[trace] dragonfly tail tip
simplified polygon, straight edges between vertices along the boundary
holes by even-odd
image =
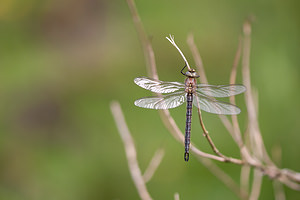
[[[187,163],[189,159],[189,153],[187,152],[186,151],[184,155],[184,159]]]

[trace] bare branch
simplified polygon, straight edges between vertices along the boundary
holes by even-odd
[[[245,145],[244,144],[242,138],[240,129],[237,117],[236,115],[231,115],[233,128],[233,138],[240,148]],[[237,72],[237,69],[241,54],[242,45],[241,44],[241,39],[240,37],[238,47],[234,60],[233,66],[231,71],[230,80],[230,84],[235,84]],[[230,103],[232,104],[236,104],[235,101],[235,96],[230,96]]]
[[[219,115],[219,117],[221,121],[226,129],[230,134],[233,134],[233,126],[229,119],[225,116],[223,115]]]
[[[252,189],[250,195],[249,200],[257,200],[259,197],[261,188],[262,180],[262,176],[263,176],[262,172],[256,169],[254,169],[254,173],[253,177],[254,176],[252,185]]]
[[[192,33],[191,32],[188,36],[187,41],[188,44],[193,56],[195,63],[197,67],[197,72],[198,70],[201,79],[201,83],[208,83],[208,82],[205,71],[201,57],[197,47],[195,44],[194,39],[194,37]]]
[[[283,185],[282,184],[282,183],[276,180],[274,180],[273,183],[273,188],[274,192],[275,200],[284,200],[286,199]],[[271,152],[272,158],[277,165],[280,166],[281,166],[282,154],[282,150],[280,145],[278,144],[273,147]]]
[[[283,174],[288,178],[293,181],[298,182],[296,183],[300,183],[300,173],[298,172],[296,172],[290,169],[283,169],[281,170],[282,174]]]
[[[174,36],[170,35],[169,34],[169,39],[167,36],[166,39],[168,39],[169,42],[178,50],[186,64],[188,68],[188,70],[192,70],[191,69],[187,60],[184,55],[180,49],[176,44],[174,38]]]
[[[220,152],[214,144],[207,130],[206,129],[202,119],[201,111],[198,98],[196,95],[196,101],[198,105],[197,107],[198,113],[197,111],[198,115],[200,124],[203,131],[204,136],[205,136],[214,152],[219,156],[225,159],[226,161],[227,159],[228,158],[221,153]]]
[[[143,176],[144,180],[146,183],[150,181],[156,170],[160,164],[165,153],[163,149],[158,149],[155,153],[151,161],[150,162],[150,163],[145,171],[145,172]]]
[[[273,183],[274,192],[275,200],[284,200],[286,199],[283,186],[282,183],[276,180],[274,180]]]
[[[276,179],[278,180],[290,188],[295,190],[300,191],[300,185],[292,181],[293,180],[286,176],[280,176]]]
[[[174,196],[174,200],[180,200],[179,193],[175,193]]]
[[[231,177],[209,159],[197,159],[214,175],[219,179],[230,189],[241,199],[248,199],[248,194],[245,190],[240,188]]]
[[[243,165],[241,168],[240,182],[241,188],[242,189],[246,192],[248,193],[249,187],[249,181],[251,169],[250,166],[246,165]]]
[[[243,50],[242,69],[243,80],[244,84],[248,90],[245,93],[245,98],[248,114],[249,125],[248,123],[249,131],[249,133],[251,145],[251,148],[256,157],[260,160],[273,165],[273,163],[269,157],[265,149],[265,148],[259,128],[257,115],[256,111],[256,107],[254,103],[254,99],[252,93],[252,89],[250,75],[250,57],[251,35],[251,26],[250,21],[247,20],[244,24],[243,30],[244,34],[244,46]]]
[[[144,29],[143,25],[140,18],[135,5],[134,0],[127,0],[128,5],[130,9],[131,13],[134,23],[136,29],[140,40],[141,41],[144,54],[146,61],[148,73],[153,78],[157,80],[158,80],[158,76],[156,68],[154,52],[151,44]]]
[[[241,55],[242,49],[242,41],[241,36],[239,39],[238,46],[234,60],[230,76],[230,80],[229,83],[231,84],[235,84],[236,82],[237,70]],[[246,151],[246,148],[243,141],[239,124],[238,119],[236,115],[231,115],[233,130],[233,138],[240,148],[240,150],[243,146]],[[245,165],[241,167],[241,169],[240,184],[242,189],[248,192],[249,186],[249,181],[251,168],[249,166]],[[236,104],[235,100],[235,96],[230,96],[230,103],[232,104]],[[244,159],[245,157],[245,156],[241,150],[241,155]],[[249,155],[248,151],[246,155]]]
[[[124,117],[119,103],[115,101],[112,101],[110,105],[111,110],[121,137],[125,147],[125,150],[128,162],[129,169],[133,180],[136,187],[140,196],[142,200],[148,200],[152,199],[146,187],[146,185],[142,176],[142,174],[137,161],[136,150],[135,148],[133,139],[126,124],[125,119]]]

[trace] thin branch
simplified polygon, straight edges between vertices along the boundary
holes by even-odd
[[[275,200],[284,200],[286,199],[284,191],[284,187],[283,187],[282,183],[276,180],[274,180],[273,183],[274,192]]]
[[[230,76],[230,84],[235,84],[236,81],[237,69],[241,55],[242,45],[241,39],[240,37],[238,46],[234,60],[233,65]],[[238,115],[231,115],[233,128],[233,138],[240,148],[244,146],[238,121],[237,116]],[[235,96],[233,95],[234,96],[230,96],[230,103],[235,105]]]
[[[286,199],[283,185],[282,184],[282,183],[276,180],[274,180],[273,183],[273,188],[274,192],[275,200],[284,200]],[[280,166],[281,166],[282,154],[282,150],[280,145],[278,144],[273,147],[271,153],[272,151],[272,158],[277,165]]]
[[[278,180],[282,183],[291,188],[292,189],[299,191],[300,191],[300,185],[294,182],[286,176],[280,176],[276,179]]]
[[[188,35],[187,42],[189,46],[190,50],[192,53],[195,63],[197,67],[197,70],[200,76],[201,82],[201,83],[205,83],[207,84],[208,82],[202,60],[198,49],[194,41],[194,37],[192,33],[191,33]]]
[[[251,148],[256,157],[262,161],[263,161],[271,165],[274,165],[267,153],[265,148],[259,128],[257,115],[256,111],[256,107],[254,102],[254,98],[252,94],[252,89],[250,75],[250,59],[251,37],[251,25],[249,20],[247,20],[244,24],[243,30],[244,36],[244,46],[243,51],[242,68],[242,72],[244,84],[248,90],[245,93],[245,99],[248,113],[249,127],[249,133],[251,145],[252,145]]]
[[[174,196],[174,200],[180,200],[179,193],[175,193]]]
[[[165,38],[169,40],[168,41],[178,50],[181,55],[187,66],[188,70],[192,70],[191,69],[187,60],[184,55],[180,49],[176,44],[174,39],[174,35],[173,37],[170,33],[169,38],[167,37]]]
[[[115,101],[112,101],[110,105],[111,111],[113,115],[115,121],[121,137],[124,144],[126,154],[128,162],[129,170],[131,174],[132,178],[137,189],[141,199],[145,200],[149,200],[152,199],[147,189],[140,169],[137,160],[136,150],[135,148],[133,139],[128,128],[126,124],[125,119],[123,114],[119,103]]]
[[[248,193],[249,187],[249,181],[251,169],[250,166],[246,165],[243,165],[241,168],[240,182],[241,188],[242,189],[246,192]]]
[[[219,167],[215,164],[209,159],[197,159],[214,175],[219,179],[230,189],[241,199],[245,199],[245,200],[249,198],[247,192],[239,187],[233,179]]]
[[[149,40],[145,31],[134,2],[134,0],[127,0],[128,5],[130,9],[131,13],[134,23],[136,29],[140,40],[141,41],[144,54],[146,61],[148,73],[153,78],[157,80],[158,80],[158,76],[156,68],[154,50],[153,52],[152,46]]]
[[[215,145],[210,137],[210,136],[204,125],[202,117],[201,112],[199,101],[197,96],[196,95],[196,100],[198,107],[197,105],[198,116],[201,127],[203,131],[203,135],[205,136],[208,141],[208,142],[215,153],[219,156],[225,159],[226,161],[227,159],[228,158],[221,153],[220,152]]]
[[[288,178],[293,181],[298,182],[296,183],[300,183],[300,173],[298,172],[296,172],[290,169],[283,169],[281,170],[282,174],[283,174]]]
[[[252,185],[252,189],[250,195],[249,200],[257,200],[259,197],[261,189],[262,181],[262,176],[263,176],[262,172],[256,169],[254,169],[254,173],[253,177],[254,176]]]
[[[144,180],[146,183],[150,181],[156,170],[160,164],[165,153],[163,149],[158,149],[155,153],[151,161],[150,162],[150,163],[145,171],[145,172],[143,176]]]
[[[241,57],[242,47],[242,39],[241,37],[239,38],[238,47],[235,56],[230,76],[230,79],[229,83],[231,84],[235,84],[236,82],[237,70],[239,62]],[[244,147],[244,143],[242,137],[240,128],[237,116],[235,115],[231,115],[232,122],[233,128],[233,133],[235,142],[237,143],[240,148]],[[241,167],[241,169],[240,184],[243,189],[248,192],[249,186],[250,171],[251,171],[250,167],[246,165],[245,165]],[[230,103],[235,105],[236,104],[235,100],[235,96],[230,96]],[[244,157],[242,151],[241,153],[242,157]]]

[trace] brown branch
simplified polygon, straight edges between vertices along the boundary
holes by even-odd
[[[231,115],[233,130],[233,138],[239,147],[240,149],[244,149],[247,150],[243,141],[239,124],[238,120],[237,115]],[[230,76],[229,84],[235,84],[236,82],[237,71],[239,62],[241,57],[242,47],[242,38],[240,37],[239,39],[238,46],[234,59],[234,60]],[[250,171],[251,171],[250,167],[246,165],[245,165],[241,167],[241,171],[240,182],[241,188],[248,192],[249,186]],[[235,96],[234,95],[229,97],[230,101],[230,103],[235,105],[236,104],[235,100]],[[242,151],[241,152],[241,154],[244,159],[245,157]],[[247,155],[249,154],[247,151]]]
[[[254,171],[252,187],[250,195],[249,200],[257,200],[259,197],[261,189],[262,181],[262,176],[263,176],[262,172],[256,169],[254,169]]]
[[[249,124],[248,125],[250,142],[251,144],[251,149],[255,158],[248,157],[248,154],[246,160],[250,165],[260,169],[263,173],[268,175],[271,178],[276,179],[280,181],[289,187],[296,190],[300,190],[300,185],[298,184],[300,180],[296,175],[300,173],[293,173],[289,176],[283,172],[286,171],[278,169],[270,158],[265,148],[259,127],[258,123],[257,112],[257,106],[255,106],[255,99],[253,95],[253,92],[250,79],[250,55],[251,33],[251,26],[250,21],[247,20],[244,24],[243,30],[244,36],[244,43],[242,65],[242,73],[244,84],[248,89],[245,93],[245,98],[248,115]],[[252,158],[251,163],[249,158]],[[265,163],[266,165],[261,164]]]
[[[200,106],[197,95],[196,97],[196,101],[198,106],[197,107],[198,113],[197,111],[199,120],[202,130],[203,130],[203,134],[208,141],[208,142],[215,153],[219,156],[223,158],[227,161],[230,158],[228,158],[221,153],[220,152],[217,148],[214,143],[210,137],[210,136],[207,130],[206,129],[202,119],[201,111]]]
[[[236,81],[237,69],[241,55],[242,46],[241,39],[240,37],[238,46],[234,60],[233,65],[230,76],[230,80],[229,83],[231,84],[235,84]],[[240,148],[244,146],[243,140],[242,138],[240,129],[237,117],[237,115],[231,115],[233,130],[233,138]],[[235,96],[230,96],[230,103],[235,105]]]
[[[209,159],[199,159],[198,157],[198,159],[203,165],[207,167],[207,169],[219,179],[229,188],[241,199],[245,199],[245,200],[249,198],[248,195],[247,191],[239,187],[233,179],[226,173],[220,168],[216,165]]]
[[[180,200],[179,192],[178,194],[177,191],[174,195],[174,200]]]
[[[242,189],[248,193],[249,187],[249,181],[251,169],[249,165],[243,165],[241,168],[240,182],[241,188]]]
[[[273,188],[275,199],[276,200],[284,200],[286,199],[283,185],[282,184],[282,183],[276,180],[274,180],[273,183]],[[282,152],[281,146],[278,144],[279,145],[275,145],[272,149],[272,158],[277,164],[277,165],[281,166]]]
[[[205,71],[201,57],[198,49],[194,41],[194,37],[192,33],[191,33],[188,35],[187,42],[189,46],[190,50],[192,53],[195,63],[197,67],[197,70],[200,76],[202,84],[203,83],[208,83],[208,82]]]
[[[274,180],[273,183],[274,192],[275,200],[284,200],[286,199],[283,186],[282,183],[276,180]]]
[[[298,182],[296,183],[300,183],[300,173],[298,172],[296,172],[290,169],[283,169],[281,170],[282,174],[283,174],[288,178],[293,181]]]
[[[146,183],[150,181],[156,170],[160,164],[164,156],[164,154],[165,154],[163,149],[158,149],[155,153],[151,161],[150,162],[150,163],[145,171],[144,176],[143,174],[143,178]]]
[[[245,98],[248,115],[249,125],[248,123],[249,130],[249,134],[250,138],[251,148],[253,152],[258,159],[271,165],[274,165],[267,153],[263,142],[258,123],[257,113],[256,112],[256,108],[252,92],[252,88],[250,76],[250,59],[251,37],[251,26],[250,21],[247,20],[244,24],[243,30],[244,36],[244,43],[242,63],[242,72],[243,80],[244,84],[248,90],[245,93]]]
[[[144,54],[146,61],[148,73],[151,77],[157,80],[158,80],[158,76],[156,68],[154,50],[153,52],[152,46],[149,40],[145,31],[134,2],[134,0],[127,0],[128,5],[130,9],[131,13],[134,23],[136,29],[140,40],[141,41]]]
[[[136,150],[135,148],[133,139],[127,126],[119,103],[114,101],[110,104],[111,111],[113,115],[115,121],[121,137],[124,144],[126,154],[128,162],[129,170],[131,174],[132,178],[137,189],[141,199],[145,200],[149,200],[152,199],[147,189],[140,169],[137,160]]]
[[[185,64],[189,71],[191,70],[191,69],[187,60],[182,52],[175,42],[174,37],[173,35],[168,35],[170,36],[165,38],[178,50],[178,51],[182,57],[185,62]]]

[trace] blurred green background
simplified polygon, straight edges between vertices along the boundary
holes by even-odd
[[[192,156],[188,163],[183,161],[184,148],[172,138],[160,120],[157,111],[138,108],[133,105],[133,100],[152,94],[134,85],[133,78],[146,75],[146,66],[142,50],[126,1],[68,0],[62,1],[40,0],[1,0],[0,5],[0,94],[1,98],[0,127],[0,199],[25,200],[46,199],[139,199],[138,195],[129,173],[123,145],[112,117],[109,107],[111,101],[116,100],[120,102],[138,151],[138,158],[142,171],[146,168],[156,150],[161,147],[165,149],[165,156],[153,178],[147,185],[150,192],[154,199],[172,199],[175,192],[180,194],[181,199],[237,199],[237,197]],[[137,1],[137,7],[146,30],[150,36],[155,53],[160,79],[167,81],[183,81],[184,77],[180,73],[183,62],[179,54],[164,37],[170,33],[175,35],[175,39],[192,66],[193,59],[186,43],[187,34],[193,32],[206,69],[209,82],[213,84],[227,84],[243,22],[250,14],[256,17],[252,27],[251,71],[252,83],[259,93],[259,118],[264,140],[269,153],[279,145],[282,151],[281,167],[300,171],[300,120],[299,116],[300,110],[300,62],[299,58],[300,46],[300,4],[298,0],[285,1],[275,0],[257,1],[240,1],[236,0],[222,1],[178,1],[159,0],[161,1]],[[239,157],[239,151],[217,116],[204,113],[204,120],[211,135],[219,149],[226,155]],[[199,124],[194,116],[192,128],[192,141],[203,151],[212,152],[202,135]],[[260,199],[273,199],[274,195],[271,181],[264,176]],[[183,132],[185,122],[185,105],[170,111]],[[238,182],[241,168],[232,164],[216,163]],[[243,110],[239,117],[244,132],[247,117],[243,95],[239,95],[236,103]],[[285,187],[287,199],[300,199],[300,193]],[[238,82],[242,82],[239,73]]]

